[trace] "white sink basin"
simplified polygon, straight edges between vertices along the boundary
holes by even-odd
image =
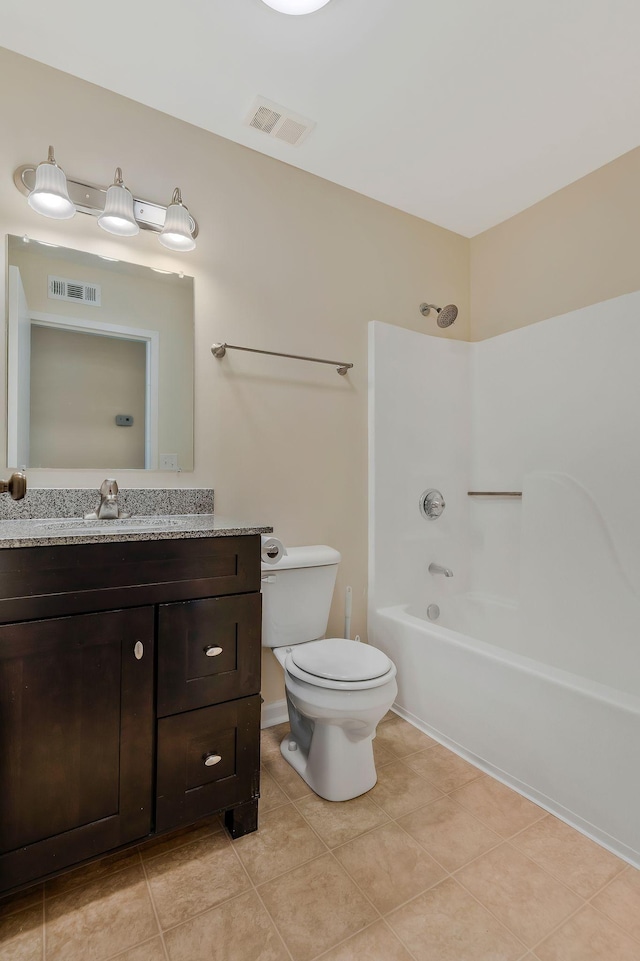
[[[157,515],[125,518],[95,520],[97,519],[86,520],[79,518],[68,518],[35,522],[33,526],[42,534],[54,536],[70,536],[121,533],[139,533],[160,531],[180,527],[184,522],[183,518]]]

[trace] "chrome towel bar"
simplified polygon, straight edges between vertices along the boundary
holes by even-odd
[[[518,491],[468,491],[468,496],[508,497],[522,497],[522,492]]]
[[[326,364],[336,367],[338,374],[344,375],[354,366],[352,363],[340,362],[312,357],[245,347],[223,343],[219,343],[211,345],[211,351],[214,356],[220,359],[224,357],[227,350],[237,350],[306,361],[315,363]]]

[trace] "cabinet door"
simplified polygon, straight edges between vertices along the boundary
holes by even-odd
[[[189,823],[218,810],[256,799],[259,794],[259,748],[260,698],[258,695],[161,719],[158,723],[156,830],[160,832]]]
[[[150,607],[0,626],[0,892],[150,833],[152,799],[154,610]]]

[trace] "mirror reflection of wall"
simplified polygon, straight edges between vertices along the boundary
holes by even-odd
[[[193,469],[193,278],[11,236],[8,243],[8,463],[17,466],[63,468],[102,468]]]

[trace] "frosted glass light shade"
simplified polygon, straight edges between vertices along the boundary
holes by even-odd
[[[65,173],[54,160],[53,147],[49,147],[49,158],[38,165],[36,172],[35,185],[28,197],[28,205],[37,212],[45,216],[55,219],[69,219],[75,215],[76,209],[69,196]]]
[[[314,12],[327,4],[330,0],[262,0],[270,7],[279,12],[292,15],[301,15]]]
[[[179,189],[175,189],[173,197],[173,202],[168,206],[164,226],[158,238],[160,243],[167,248],[178,251],[189,251],[194,249],[196,244],[191,231],[191,224],[188,210],[182,202]]]
[[[104,211],[98,218],[98,225],[108,232],[121,236],[133,236],[139,233],[139,226],[134,216],[133,197],[130,191],[121,183],[115,183],[108,187]]]

